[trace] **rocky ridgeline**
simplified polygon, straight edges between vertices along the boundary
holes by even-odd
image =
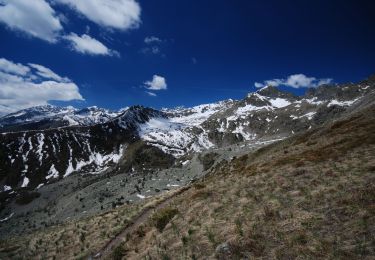
[[[230,100],[188,108],[164,109],[160,111],[140,106],[135,106],[116,112],[112,112],[94,107],[81,110],[48,106],[27,109],[11,114],[0,119],[0,159],[0,191],[9,192],[19,189],[33,189],[43,184],[56,181],[76,172],[92,173],[110,169],[123,172],[155,167],[160,168],[171,166],[175,159],[190,153],[212,148],[216,148],[243,142],[264,139],[280,139],[331,121],[354,107],[359,106],[375,89],[375,81],[373,77],[359,83],[334,86],[327,85],[308,90],[304,96],[296,96],[273,87],[266,87],[250,94],[242,100]]]

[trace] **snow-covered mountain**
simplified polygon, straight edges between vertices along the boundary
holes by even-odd
[[[0,119],[4,131],[0,136],[0,190],[8,192],[21,188],[34,188],[40,185],[59,180],[76,172],[85,173],[97,173],[107,169],[124,172],[129,171],[168,167],[178,158],[187,154],[211,148],[223,147],[247,141],[266,139],[280,139],[331,121],[347,112],[374,100],[375,81],[371,78],[358,84],[347,84],[336,86],[324,86],[308,90],[304,96],[296,96],[273,87],[266,87],[247,95],[243,100],[230,100],[188,108],[181,108],[156,110],[139,106],[134,106],[117,112],[113,112],[95,107],[85,109],[63,108],[46,106],[27,109],[6,116]]]
[[[43,106],[39,106],[17,111],[19,112],[12,113],[0,118],[0,132],[4,132],[28,130],[38,130],[69,126],[88,126],[107,122],[123,113],[124,109],[116,112],[94,106],[82,109],[78,109],[71,107],[58,107],[50,105]]]
[[[166,109],[162,110],[167,116],[163,118],[155,118],[140,126],[140,137],[148,143],[161,149],[165,152],[178,157],[190,152],[199,151],[210,148],[219,147],[266,137],[273,137],[277,139],[284,138],[292,134],[314,127],[337,117],[351,105],[357,102],[373,90],[373,84],[348,84],[341,86],[323,86],[317,89],[312,89],[303,96],[296,96],[290,93],[281,91],[277,88],[269,86],[249,94],[242,100],[230,100],[188,108]]]

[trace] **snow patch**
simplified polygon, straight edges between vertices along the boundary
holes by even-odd
[[[4,222],[10,219],[14,214],[15,213],[11,213],[9,216],[3,219],[0,219],[0,222]]]
[[[270,99],[269,101],[272,105],[274,107],[278,108],[282,108],[290,105],[291,104],[288,100],[281,98],[277,98],[275,99]]]
[[[180,185],[174,184],[167,184],[167,187],[180,187]]]
[[[56,169],[54,165],[52,163],[52,165],[49,171],[47,176],[46,177],[47,180],[53,178],[57,178],[59,177],[59,173]]]
[[[147,197],[145,196],[140,194],[136,194],[137,197],[141,199],[145,199]]]
[[[44,141],[45,137],[44,139],[44,135],[43,133],[39,133],[37,138],[38,142],[38,148],[37,153],[39,158],[39,162],[41,166],[42,165],[43,159],[43,149]]]
[[[4,184],[3,189],[4,192],[12,190],[12,187],[10,186],[5,185]]]
[[[120,144],[119,150],[116,154],[116,152],[108,154],[102,154],[98,152],[92,152],[90,147],[88,143],[87,144],[88,149],[91,153],[88,160],[86,161],[76,161],[76,165],[77,166],[73,167],[72,160],[72,151],[70,148],[70,154],[71,156],[69,160],[69,164],[65,174],[64,173],[64,177],[68,176],[72,173],[80,170],[84,167],[88,165],[95,164],[98,168],[94,171],[97,172],[101,172],[103,167],[108,163],[112,162],[117,164],[123,155],[124,147],[125,146],[121,145]]]
[[[333,100],[329,102],[328,107],[335,105],[342,106],[349,106],[356,102],[359,99],[354,99],[356,100],[344,101]]]
[[[181,163],[181,164],[185,166],[185,165],[189,163],[189,160],[187,160]]]
[[[27,187],[29,183],[29,179],[25,176],[23,180],[23,182],[21,186],[22,187]]]

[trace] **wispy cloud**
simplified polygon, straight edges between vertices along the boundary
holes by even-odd
[[[118,52],[110,49],[101,42],[96,39],[93,38],[86,34],[84,34],[80,36],[74,33],[72,33],[63,37],[65,38],[63,39],[70,41],[72,49],[77,52],[84,54],[95,55],[117,56],[119,56]]]
[[[0,69],[3,73],[7,73],[12,74],[24,76],[30,72],[30,68],[19,63],[15,63],[6,59],[2,58],[0,58]]]
[[[145,93],[149,95],[149,96],[156,97],[157,95],[157,94],[149,91],[145,91]]]
[[[144,43],[149,44],[157,43],[161,43],[163,41],[159,38],[154,36],[148,36],[150,37],[146,37],[144,40]]]
[[[67,5],[91,21],[101,26],[110,28],[115,29],[123,30],[127,30],[139,27],[141,23],[141,8],[138,2],[134,0],[110,0],[89,0],[91,1],[83,0],[55,0],[55,2]]]
[[[141,50],[141,53],[146,54],[161,55],[159,56],[165,57],[165,54],[163,54],[162,50],[167,41],[155,36],[149,36],[144,38],[144,46]]]
[[[0,58],[0,114],[7,114],[21,109],[38,105],[44,105],[53,100],[60,101],[84,100],[77,85],[68,78],[60,76],[51,70],[41,65],[31,63],[28,65],[24,65],[19,63],[15,63],[4,58]]]
[[[256,88],[261,88],[265,86],[286,86],[294,88],[300,88],[317,87],[321,85],[328,84],[332,83],[333,79],[329,78],[323,78],[309,77],[303,74],[293,74],[295,75],[291,75],[284,79],[276,79],[266,80],[262,82],[264,83],[257,82],[253,83]]]
[[[54,80],[58,82],[68,82],[70,81],[68,78],[59,76],[50,69],[38,64],[29,63],[28,65],[36,70],[35,73],[45,79],[50,79]]]
[[[141,49],[141,53],[146,54],[155,54],[153,55],[161,54],[161,50],[159,46],[153,46],[149,47],[145,47]]]

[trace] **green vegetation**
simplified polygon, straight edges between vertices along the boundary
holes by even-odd
[[[159,231],[160,232],[162,232],[165,227],[176,214],[178,214],[179,211],[177,209],[168,207],[160,210],[152,216],[152,220],[155,226]]]

